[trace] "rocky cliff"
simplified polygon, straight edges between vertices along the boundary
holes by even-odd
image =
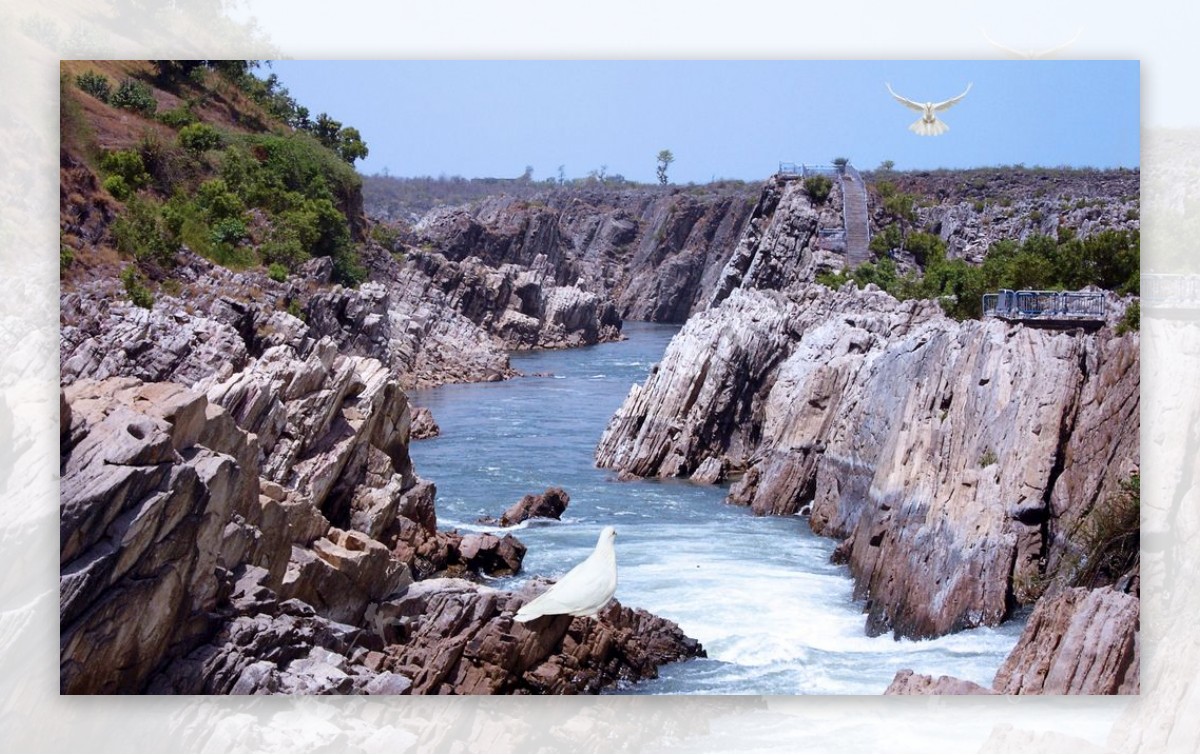
[[[415,477],[408,455],[411,409],[394,373],[376,359],[342,354],[330,338],[272,346],[237,369],[230,364],[189,387],[128,377],[77,380],[61,392],[61,690],[65,693],[347,693],[594,692],[613,683],[655,676],[659,664],[702,654],[702,649],[668,621],[614,604],[597,619],[560,619],[543,628],[513,624],[512,615],[529,596],[494,591],[462,580],[423,580],[430,575],[513,574],[525,550],[515,538],[438,532],[432,485]]]
[[[997,321],[954,323],[929,301],[899,302],[880,291],[791,286],[787,293],[737,288],[722,304],[697,316],[679,333],[646,383],[634,388],[607,428],[597,450],[597,463],[635,475],[733,481],[729,498],[762,514],[810,513],[813,531],[842,540],[836,555],[847,562],[856,581],[856,597],[867,600],[867,630],[921,638],[1005,619],[1015,605],[1036,599],[1039,575],[1081,535],[1073,523],[1105,501],[1136,468],[1138,455],[1138,337],[1104,330],[1092,335],[1036,330]]]
[[[885,694],[1140,694],[1140,604],[1137,587],[1126,580],[1122,586],[1096,589],[1072,588],[1039,601],[1016,646],[998,671],[990,688],[946,676],[935,678],[906,669],[897,673]]]
[[[566,188],[523,199],[502,196],[488,199],[469,207],[433,211],[413,227],[417,247],[457,263],[474,257],[492,269],[514,264],[536,275],[543,285],[570,286],[612,300],[621,319],[679,323],[704,306],[755,205],[756,189],[692,193],[686,190]]]
[[[938,235],[946,242],[948,255],[980,263],[992,243],[1005,238],[1021,242],[1033,234],[1057,237],[1061,229],[1069,229],[1082,239],[1104,229],[1140,230],[1140,171],[1124,169],[1111,170],[1031,168],[1011,166],[965,170],[894,172],[875,171],[865,175],[874,192],[871,198],[873,231],[878,231],[896,221],[878,190],[887,185],[915,197],[913,226]]]

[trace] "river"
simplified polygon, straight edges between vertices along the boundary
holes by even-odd
[[[414,404],[429,407],[443,432],[438,438],[414,442],[410,451],[419,475],[436,482],[439,529],[495,530],[475,524],[482,515],[497,517],[521,496],[557,485],[566,489],[572,498],[562,522],[534,520],[512,528],[529,549],[520,576],[492,581],[496,587],[511,587],[535,575],[558,576],[590,554],[602,525],[616,526],[619,582],[616,596],[624,605],[643,608],[673,620],[706,648],[709,657],[662,667],[659,678],[616,690],[634,694],[880,694],[901,667],[935,675],[947,674],[987,685],[1021,634],[1021,620],[920,642],[865,635],[861,602],[852,600],[852,582],[846,567],[829,563],[836,541],[813,535],[803,517],[754,517],[747,509],[723,503],[727,488],[679,481],[616,482],[616,472],[594,467],[593,453],[603,429],[634,383],[642,382],[678,327],[626,322],[627,341],[571,350],[514,354],[513,367],[530,376],[499,383],[452,385],[412,393]]]

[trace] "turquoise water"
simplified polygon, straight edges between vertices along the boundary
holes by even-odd
[[[710,657],[664,666],[659,679],[630,686],[618,692],[640,694],[880,694],[901,667],[935,675],[948,674],[987,685],[1020,635],[1019,621],[922,642],[865,636],[862,604],[851,599],[852,585],[847,569],[828,562],[836,541],[814,536],[802,517],[754,517],[745,508],[724,504],[725,488],[678,481],[616,482],[616,472],[594,468],[593,452],[604,427],[633,384],[642,382],[678,327],[626,323],[627,341],[573,350],[515,354],[512,365],[525,374],[548,373],[497,383],[446,386],[412,393],[413,403],[429,407],[442,429],[441,437],[413,443],[411,452],[418,474],[438,484],[437,510],[440,528],[498,531],[475,523],[481,516],[498,516],[521,496],[559,484],[572,498],[562,522],[533,521],[511,528],[529,548],[520,576],[494,581],[497,587],[511,586],[537,575],[558,577],[590,553],[604,524],[617,527],[618,600],[672,619],[704,645]]]

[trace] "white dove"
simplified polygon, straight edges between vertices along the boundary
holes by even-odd
[[[594,550],[586,559],[573,568],[545,592],[520,608],[514,617],[516,621],[525,623],[546,615],[594,616],[613,598],[617,585],[617,568],[614,544],[616,533],[614,526],[605,526],[602,531]]]
[[[908,129],[921,136],[937,136],[949,130],[949,126],[935,116],[935,113],[945,110],[957,103],[971,90],[970,82],[964,92],[956,97],[937,103],[928,102],[920,103],[908,99],[898,94],[885,82],[889,91],[897,101],[913,110],[923,113],[922,118],[911,124]]]

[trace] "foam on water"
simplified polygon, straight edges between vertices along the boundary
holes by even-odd
[[[616,525],[620,601],[670,618],[704,645],[710,657],[664,667],[659,679],[618,690],[625,693],[797,694],[812,693],[879,694],[901,667],[935,675],[949,674],[987,685],[1020,634],[1021,621],[920,642],[864,635],[863,604],[852,599],[852,584],[846,568],[829,563],[835,541],[813,536],[804,517],[754,517],[745,509],[723,503],[726,488],[675,481],[617,482],[614,471],[595,469],[592,456],[599,436],[633,383],[642,382],[676,328],[629,323],[625,329],[629,341],[581,349],[514,356],[513,366],[525,373],[554,373],[555,381],[532,378],[413,392],[413,403],[429,407],[442,429],[440,437],[413,443],[412,454],[418,473],[437,482],[439,524],[465,531],[517,532],[529,549],[520,576],[489,582],[507,588],[539,575],[558,576],[590,554],[602,525]],[[476,524],[481,516],[497,517],[524,494],[541,492],[554,484],[566,488],[572,499],[562,522],[532,521],[504,529]]]

